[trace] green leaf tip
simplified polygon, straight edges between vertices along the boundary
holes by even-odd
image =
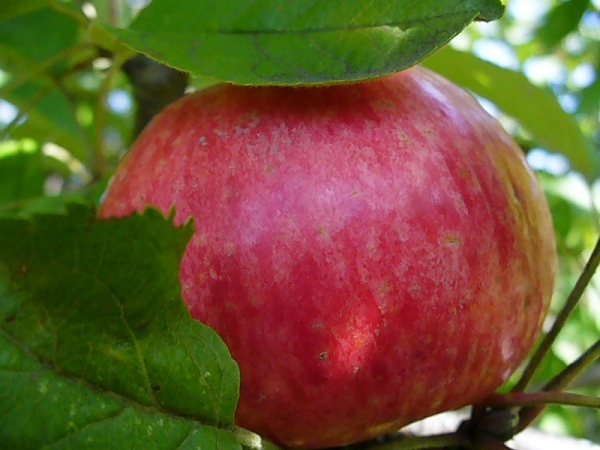
[[[492,21],[500,19],[503,15],[505,11],[505,7],[503,3],[499,0],[489,0],[482,5],[482,8],[479,13],[475,20],[480,21]]]
[[[191,318],[180,296],[179,263],[192,232],[192,226],[173,227],[172,220],[153,208],[121,219],[98,220],[93,206],[71,202],[63,214],[35,214],[29,219],[14,217],[0,219],[0,440],[13,448],[39,448],[64,438],[75,448],[111,448],[107,435],[136,445],[145,448],[173,448],[185,439],[203,443],[201,448],[239,448],[231,429],[239,387],[239,371],[224,343],[214,331]]]

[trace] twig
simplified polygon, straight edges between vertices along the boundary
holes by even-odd
[[[93,154],[91,159],[92,165],[90,169],[94,179],[103,179],[107,171],[104,143],[104,131],[106,115],[106,106],[107,97],[111,87],[114,78],[120,70],[122,65],[128,59],[129,55],[116,55],[101,84],[99,90],[96,105],[93,132],[94,139],[93,144]]]
[[[18,126],[19,123],[36,104],[50,92],[54,88],[51,85],[39,90],[25,105],[18,109],[17,116],[3,128],[0,133],[0,141],[7,139],[14,128]]]
[[[31,79],[46,72],[55,64],[59,62],[70,58],[77,55],[82,52],[93,47],[89,44],[79,44],[68,48],[50,57],[23,74],[15,78],[0,89],[0,98],[5,98],[13,91]]]
[[[123,66],[123,71],[132,85],[136,107],[135,116],[135,126],[133,135],[134,139],[152,118],[169,104],[183,96],[189,81],[189,74],[172,68],[151,59],[144,55],[139,54],[127,61]]]
[[[414,436],[406,437],[390,442],[369,446],[369,450],[411,450],[438,449],[452,448],[456,447],[460,448],[469,449],[473,448],[469,439],[460,433],[454,432],[428,436]]]
[[[496,394],[483,401],[488,406],[518,406],[531,407],[539,405],[556,404],[571,406],[587,407],[600,409],[600,398],[572,393],[560,392],[537,392],[533,393],[516,393]]]
[[[567,367],[546,384],[543,389],[544,392],[555,392],[566,388],[588,367],[596,360],[600,357],[600,339],[585,352],[574,362]],[[540,413],[542,408],[538,406],[524,407],[520,412],[520,417],[518,430],[522,430],[528,426]],[[583,407],[588,405],[579,405]]]

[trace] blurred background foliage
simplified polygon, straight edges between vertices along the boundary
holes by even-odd
[[[486,107],[519,142],[543,184],[552,209],[560,258],[560,274],[549,323],[558,311],[575,282],[599,234],[600,193],[598,156],[600,141],[600,0],[507,0],[505,14],[499,21],[473,23],[451,41],[450,49],[443,49],[424,63],[471,89]],[[69,198],[98,201],[110,175],[134,136],[135,96],[127,76],[106,52],[85,42],[85,33],[102,33],[99,29],[85,27],[79,15],[82,9],[87,17],[115,27],[127,25],[145,3],[131,0],[57,1],[52,8],[38,8],[52,1],[37,0],[20,3],[0,0],[0,215],[27,214],[36,211],[59,211]],[[538,386],[575,359],[600,337],[600,280],[596,277],[536,376]],[[600,411],[551,406],[537,424],[545,430],[584,437],[600,442]],[[574,388],[578,392],[600,397],[600,361],[583,375]],[[545,94],[557,100],[559,114],[555,114],[543,104]],[[211,83],[209,79],[193,75],[191,85],[199,89]],[[451,64],[462,55],[470,55],[462,64]],[[116,46],[106,34],[107,47]],[[482,77],[470,77],[480,69]],[[539,88],[538,98],[532,92]],[[93,37],[96,42],[105,37]]]
[[[557,98],[562,109],[573,117],[596,155],[600,149],[600,2],[583,0],[552,1],[536,0],[508,0],[506,12],[502,19],[489,23],[475,23],[454,39],[451,44],[454,48],[471,53],[498,66],[523,73],[532,84],[550,90]],[[493,104],[484,99],[482,103],[493,114],[499,118],[507,130],[517,139],[542,182],[552,210],[560,258],[560,273],[549,323],[560,309],[582,269],[598,237],[599,225],[598,219],[599,189],[597,169],[588,178],[573,169],[568,158],[563,154],[550,151],[534,139],[514,117],[507,116]],[[539,385],[573,361],[600,337],[600,285],[596,276],[538,373],[533,383]],[[542,428],[552,432],[584,437],[600,442],[600,411],[558,406],[550,406],[537,424]],[[574,391],[596,396],[600,396],[600,363],[596,363],[575,385]],[[520,99],[533,114],[539,114],[538,104],[527,102],[527,98]]]

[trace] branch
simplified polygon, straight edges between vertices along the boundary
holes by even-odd
[[[152,118],[165,107],[183,95],[189,81],[189,75],[185,73],[159,63],[141,54],[133,57],[123,64],[122,68],[132,85],[136,108],[135,127],[133,137],[135,138]]]
[[[532,427],[526,429],[510,440],[506,442],[506,447],[513,450],[600,450],[600,444],[594,443],[588,440],[575,438],[570,436],[555,435]],[[417,435],[423,435],[440,434],[452,432],[458,428],[463,421],[468,420],[470,416],[468,408],[461,410],[448,412],[436,415],[415,423],[403,428],[402,432]]]

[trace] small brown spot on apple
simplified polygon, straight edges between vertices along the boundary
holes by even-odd
[[[256,111],[250,111],[252,112],[247,112],[242,114],[239,116],[237,121],[239,124],[248,128],[255,128],[260,123],[260,119]]]
[[[379,436],[385,433],[390,431],[395,425],[393,422],[388,422],[390,423],[385,423],[370,427],[368,430],[369,435],[374,436]]]
[[[223,248],[224,251],[226,255],[231,256],[235,253],[236,247],[234,243],[232,242],[226,242]]]
[[[454,246],[458,245],[462,243],[462,239],[460,237],[452,235],[446,235],[444,238],[445,243],[449,246]]]
[[[329,358],[329,353],[327,352],[322,352],[318,354],[318,359],[323,360],[325,360]]]
[[[523,304],[523,308],[526,310],[530,308],[531,306],[535,304],[535,300],[532,298],[531,294],[527,294],[529,295],[526,295]]]
[[[370,103],[375,111],[381,111],[395,109],[396,105],[392,100],[383,98],[385,99],[379,99]]]
[[[405,144],[405,145],[410,143],[411,141],[410,137],[407,136],[404,132],[400,131],[399,133],[398,131],[398,136],[397,136],[400,143]]]
[[[433,410],[437,409],[441,404],[443,399],[442,398],[438,398],[434,400],[430,403],[432,410]]]
[[[388,280],[384,280],[377,290],[379,295],[383,296],[389,293],[391,290],[390,284]]]

